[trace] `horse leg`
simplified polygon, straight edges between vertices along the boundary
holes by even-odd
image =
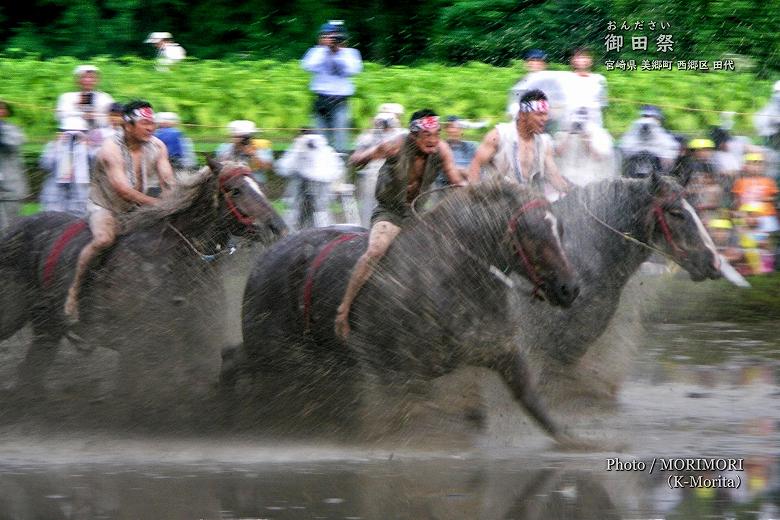
[[[25,283],[17,279],[14,273],[10,273],[5,269],[0,269],[0,279],[4,280],[0,298],[0,341],[7,339],[24,326],[30,317],[30,304],[31,292]]]
[[[63,330],[58,324],[47,324],[37,320],[33,320],[33,338],[32,343],[23,361],[18,367],[18,388],[23,395],[35,396],[45,395],[44,377],[55,359],[59,343]]]
[[[525,409],[539,425],[557,440],[561,440],[565,437],[562,430],[549,415],[543,405],[534,385],[529,367],[522,355],[516,352],[505,352],[492,361],[489,366],[500,374],[510,389],[515,399],[521,403]]]

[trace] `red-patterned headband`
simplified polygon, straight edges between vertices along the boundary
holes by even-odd
[[[439,116],[425,116],[411,121],[409,128],[411,132],[415,133],[421,131],[437,131],[440,129]]]
[[[528,101],[520,103],[519,108],[519,112],[548,112],[549,108],[548,100],[535,100],[533,101]]]
[[[131,113],[124,116],[125,121],[130,122],[135,122],[141,120],[147,120],[154,121],[154,113],[151,107],[143,107],[133,110]]]

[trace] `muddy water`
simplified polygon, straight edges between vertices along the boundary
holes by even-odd
[[[726,518],[780,519],[780,343],[776,324],[703,323],[680,325],[660,325],[649,328],[634,367],[614,406],[569,410],[561,415],[574,431],[606,446],[593,452],[562,452],[523,418],[497,385],[490,405],[487,429],[470,447],[445,443],[401,443],[367,447],[315,441],[297,442],[214,434],[207,437],[115,435],[93,431],[84,434],[60,433],[50,426],[44,433],[28,423],[4,425],[0,447],[0,518],[29,519],[208,519],[257,518],[280,519],[485,519]],[[680,467],[703,456],[732,467],[724,471]]]

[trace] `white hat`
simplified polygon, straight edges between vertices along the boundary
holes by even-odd
[[[171,39],[173,38],[171,33],[167,32],[151,32],[148,36],[144,43],[156,43],[162,40]]]
[[[83,64],[76,67],[73,72],[75,76],[80,76],[88,72],[94,72],[96,73],[100,71],[96,66],[88,64]]]
[[[227,127],[229,132],[232,136],[242,136],[251,135],[257,133],[257,129],[254,122],[247,120],[236,120],[230,122]]]
[[[395,103],[384,103],[379,106],[378,113],[390,113],[395,115],[398,117],[404,113],[404,108],[401,104]]]
[[[62,119],[59,126],[59,130],[64,131],[87,131],[89,127],[85,120],[81,117],[77,116],[69,116]]]
[[[172,112],[159,112],[155,114],[155,122],[159,124],[160,123],[176,123],[180,122],[180,118],[176,113]]]
[[[780,92],[780,80],[779,80],[775,82],[773,89],[774,92]]]

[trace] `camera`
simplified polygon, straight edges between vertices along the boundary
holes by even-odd
[[[583,128],[583,123],[579,121],[572,123],[571,132],[574,133],[578,133],[582,132]]]
[[[252,142],[252,137],[251,135],[241,136],[240,142],[241,146],[248,146],[253,143]]]
[[[93,104],[94,98],[94,92],[82,92],[81,95],[80,105],[86,105],[90,106]]]

